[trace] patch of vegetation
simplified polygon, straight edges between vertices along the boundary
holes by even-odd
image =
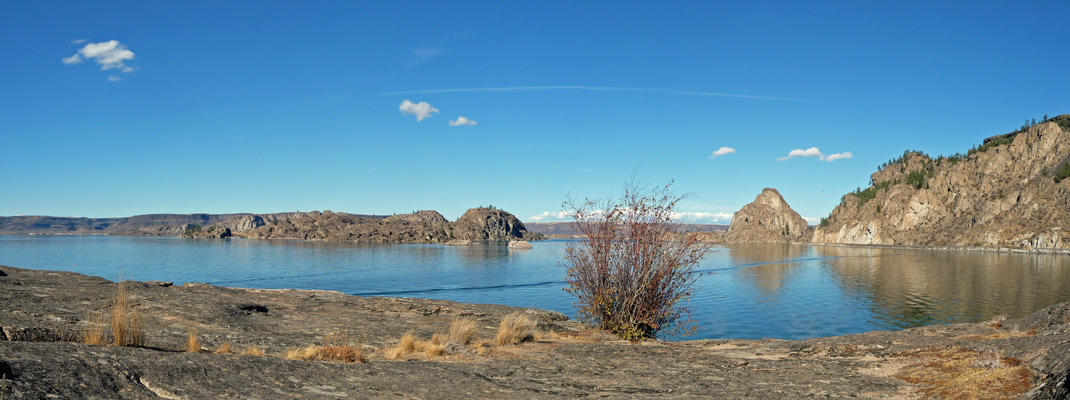
[[[908,173],[905,179],[905,183],[917,189],[928,188],[927,179],[931,174],[927,169],[918,170],[912,171]]]
[[[191,234],[195,232],[200,232],[203,228],[199,225],[193,225],[191,226],[186,228],[185,231],[186,234]]]
[[[1058,183],[1070,176],[1070,163],[1064,162],[1062,166],[1055,174],[1053,178],[1054,182]]]
[[[829,223],[828,218],[824,217],[823,216],[820,220],[820,226],[823,227],[828,227],[829,225]]]

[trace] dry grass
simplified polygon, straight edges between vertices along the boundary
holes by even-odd
[[[942,349],[924,350],[909,354],[910,357],[927,359],[904,368],[895,376],[908,382],[925,385],[924,393],[929,397],[952,399],[1014,399],[1027,391],[1030,385],[1031,375],[1028,369],[1019,359],[1000,356],[989,352],[978,352],[959,347]]]
[[[196,328],[190,327],[186,346],[185,347],[185,352],[198,353],[202,352],[202,349],[199,343]]]
[[[444,344],[446,340],[446,336],[444,334],[438,333],[434,333],[430,341],[430,344],[435,345],[440,345]]]
[[[400,340],[397,345],[386,350],[385,357],[389,359],[402,359],[416,351],[417,340],[413,332],[407,332]]]
[[[1006,314],[999,314],[994,317],[989,322],[988,320],[987,326],[994,328],[1001,328],[1003,323],[1007,318]]]
[[[349,343],[348,334],[344,332],[340,335],[327,335],[325,346],[319,346],[311,344],[301,349],[292,349],[287,352],[286,357],[288,359],[311,361],[324,361],[350,363],[365,363],[366,359],[363,349],[362,341],[358,340],[355,345]]]
[[[140,314],[131,308],[129,300],[129,295],[120,277],[116,298],[113,300],[113,304],[110,321],[110,326],[112,334],[113,345],[123,347],[140,347],[144,345],[145,332]]]
[[[477,328],[477,323],[474,319],[465,317],[456,317],[452,322],[450,327],[448,340],[464,345],[468,345],[471,341]]]
[[[265,356],[265,352],[261,347],[255,346],[251,346],[245,347],[247,348],[240,353],[246,355],[261,356]]]
[[[446,344],[440,344],[428,343],[425,347],[424,352],[426,356],[431,358],[445,356],[446,354]]]
[[[496,341],[499,346],[517,344],[534,339],[534,335],[533,331],[537,327],[537,323],[532,316],[521,312],[515,312],[506,316],[501,322],[498,332]]]
[[[105,336],[105,328],[106,324],[104,314],[102,313],[88,313],[86,321],[87,325],[82,329],[81,336],[81,342],[90,345],[102,345],[106,344],[104,336]]]
[[[215,354],[232,354],[234,353],[234,349],[233,349],[231,344],[230,343],[225,341],[212,352]]]

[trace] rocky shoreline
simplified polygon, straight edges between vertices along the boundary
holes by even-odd
[[[831,397],[918,398],[969,387],[1000,398],[1060,399],[1070,394],[1070,303],[1058,304],[1017,320],[995,319],[987,323],[944,325],[795,341],[769,339],[626,342],[588,329],[558,313],[493,305],[407,298],[358,297],[327,291],[226,288],[194,283],[176,286],[163,282],[124,282],[132,308],[143,318],[144,346],[140,348],[80,344],[77,340],[97,312],[107,312],[116,296],[117,285],[104,279],[70,272],[39,271],[0,266],[0,395],[5,399],[44,398],[266,398],[289,397],[330,398],[523,398],[596,397],[629,398],[778,398]],[[413,355],[392,360],[387,354],[407,331],[424,340],[447,330],[457,316],[476,321],[472,345],[436,356]],[[340,363],[286,359],[286,351],[316,344],[345,331],[366,354],[365,363]],[[502,319],[518,310],[539,321],[534,341],[500,346],[491,342]],[[262,349],[264,355],[195,353],[181,351],[193,331],[205,351],[227,347]],[[948,374],[959,376],[988,376],[992,379],[958,385]]]

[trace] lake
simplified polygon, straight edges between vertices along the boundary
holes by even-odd
[[[1070,255],[992,253],[865,247],[832,247],[782,244],[741,244],[720,246],[696,269],[704,274],[697,282],[694,298],[688,303],[699,332],[688,338],[797,339],[857,333],[880,329],[898,329],[937,323],[979,322],[1000,314],[1015,318],[1056,303],[1070,301]],[[508,249],[504,244],[449,246],[425,244],[384,245],[248,239],[198,240],[161,237],[0,235],[0,265],[34,269],[71,271],[113,279],[202,282],[220,286],[333,290],[355,295],[417,297],[551,309],[575,317],[572,297],[563,291],[565,270],[559,263],[568,241],[559,240],[533,242],[533,250]]]

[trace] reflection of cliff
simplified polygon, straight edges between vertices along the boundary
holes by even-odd
[[[1057,255],[1037,255],[977,252],[936,251],[883,248],[818,247],[814,249],[823,256],[839,258],[826,261],[830,270],[847,292],[874,303],[873,310],[881,321],[902,328],[925,324],[989,318],[1002,313],[1014,319],[1059,301],[1067,301],[1064,286],[1070,279],[1070,259]]]
[[[793,276],[799,264],[795,262],[783,262],[787,260],[803,258],[809,254],[810,246],[786,244],[746,244],[741,243],[725,245],[729,250],[729,255],[736,265],[759,264],[744,267],[734,271],[735,275],[749,282],[767,296],[778,292],[785,282]]]

